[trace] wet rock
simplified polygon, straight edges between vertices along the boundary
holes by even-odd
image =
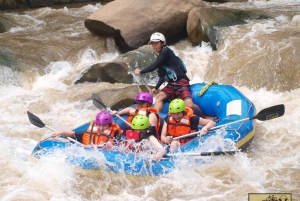
[[[126,83],[130,84],[133,83],[133,78],[131,74],[128,74],[128,67],[126,63],[122,62],[112,62],[108,63],[104,63],[96,64],[92,66],[83,73],[79,79],[75,81],[75,84],[86,82],[104,82],[115,83],[117,82],[122,83]]]
[[[193,45],[199,45],[202,41],[209,42],[215,51],[217,48],[218,41],[217,36],[217,31],[216,27],[224,27],[231,26],[239,24],[244,24],[246,23],[245,19],[255,19],[270,18],[270,16],[261,13],[257,13],[249,11],[244,11],[224,9],[220,9],[204,7],[198,7],[200,8],[195,8],[191,10],[188,17],[187,24],[187,30],[189,38]]]
[[[0,20],[0,34],[5,32],[6,30],[4,26],[1,22]]]
[[[137,68],[142,69],[152,64],[156,59],[158,55],[155,53],[150,45],[146,45],[132,51],[130,51],[124,54],[120,54],[114,61],[117,62],[124,62],[128,65],[129,71],[133,71]]]
[[[53,1],[43,0],[28,0],[28,2],[31,8],[32,7],[39,7],[52,6],[56,4],[57,3]],[[65,3],[71,3],[71,0],[69,0]]]
[[[147,44],[152,33],[155,32],[160,32],[164,34],[167,39],[167,44],[173,44],[182,39],[187,37],[186,26],[187,17],[190,10],[196,7],[204,6],[202,0],[188,0],[184,1],[176,0],[163,1],[159,0],[154,0],[150,1],[146,0],[116,0],[105,5],[89,16],[85,21],[85,26],[91,33],[102,36],[113,37],[123,53],[137,48],[143,45]]]
[[[131,85],[127,87],[117,88],[112,88],[105,90],[102,91],[98,93],[96,93],[101,99],[105,104],[113,110],[119,110],[117,109],[128,107],[134,104],[134,100],[138,93],[142,92],[143,91],[147,91],[147,89],[145,89],[145,87],[138,85]],[[107,100],[108,98],[106,97],[109,97],[109,100]]]
[[[90,82],[95,82],[126,83],[131,84],[132,82],[143,84],[139,78],[134,78],[132,72],[137,68],[142,69],[152,64],[157,58],[157,54],[153,52],[151,45],[145,45],[145,46],[118,56],[115,60],[111,62],[103,63],[96,64],[87,69],[82,73],[80,77],[75,83]],[[151,80],[157,80],[157,75],[156,71],[143,75],[147,83]]]
[[[130,98],[122,98],[120,99],[111,106],[111,109],[114,110],[119,110],[121,108],[125,108],[130,106],[134,104],[134,97]]]
[[[194,8],[189,14],[187,22],[187,30],[189,38],[193,45],[199,45],[203,41],[210,42],[213,48],[216,49],[217,43],[217,39],[216,34],[217,32],[215,26],[228,26],[236,24],[240,24],[245,23],[245,21],[236,17],[233,13],[229,11],[225,11],[212,8],[202,7],[204,8]]]
[[[0,0],[0,10],[6,10],[10,9],[25,8],[29,6],[29,5],[27,1],[28,0]]]

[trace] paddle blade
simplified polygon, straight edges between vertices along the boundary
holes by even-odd
[[[102,101],[101,99],[97,94],[93,93],[92,92],[93,103],[97,108],[101,109],[106,108],[106,106]]]
[[[46,127],[45,126],[45,124],[36,116],[28,111],[27,112],[27,113],[29,120],[31,123],[32,124],[40,128]]]
[[[284,115],[285,111],[285,106],[282,104],[278,105],[277,105],[267,108],[266,108],[260,111],[256,116],[252,117],[252,119],[257,119],[263,121],[264,121],[276,118]]]

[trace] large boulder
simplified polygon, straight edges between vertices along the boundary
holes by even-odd
[[[130,84],[134,82],[142,84],[143,82],[133,75],[132,71],[137,68],[142,69],[148,66],[154,62],[158,55],[154,53],[150,45],[146,45],[141,47],[136,50],[130,51],[124,54],[120,54],[117,58],[110,62],[105,63],[101,63],[95,64],[87,69],[80,75],[78,79],[75,83],[91,82],[95,82],[124,83]],[[143,76],[147,82],[147,83],[152,82],[153,86],[157,80],[157,72],[153,72],[147,74]]]
[[[113,37],[123,53],[137,48],[143,45],[147,44],[152,33],[155,32],[160,32],[165,35],[168,44],[173,44],[182,39],[187,37],[186,24],[189,11],[196,7],[204,6],[202,0],[170,0],[166,1],[158,0],[116,0],[101,7],[95,12],[88,17],[85,21],[85,26],[90,32],[100,36]]]
[[[243,24],[246,23],[245,19],[256,19],[271,18],[268,15],[256,12],[226,9],[222,9],[203,7],[199,7],[191,10],[188,16],[187,25],[187,31],[189,38],[193,45],[199,45],[202,41],[209,42],[215,51],[217,48],[217,31],[216,27],[224,27],[231,26],[239,24]]]
[[[115,82],[122,83],[126,83],[130,84],[133,83],[133,76],[130,74],[128,74],[128,67],[126,63],[122,62],[110,62],[108,63],[102,63],[96,64],[87,69],[75,83],[75,84],[79,83],[88,82],[102,82],[117,83]]]
[[[119,110],[117,109],[128,107],[134,104],[134,100],[138,93],[148,90],[143,86],[141,85],[130,85],[132,86],[122,87],[110,87],[109,89],[103,90],[100,92],[96,93],[99,97],[101,100],[105,100],[105,103],[113,110]],[[108,99],[109,96],[109,101]]]
[[[0,22],[0,34],[5,32],[6,30],[3,24]]]
[[[150,65],[155,61],[158,55],[157,53],[153,51],[152,47],[149,45],[145,45],[135,50],[127,52],[128,53],[121,54],[113,61],[118,62],[124,62],[128,65],[129,71],[133,71],[137,68],[142,69],[149,66]]]

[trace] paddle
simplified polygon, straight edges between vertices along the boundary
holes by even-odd
[[[111,113],[112,113],[112,110],[106,105],[105,105],[101,99],[97,94],[93,93],[92,92],[93,103],[96,107],[100,109],[104,108]],[[124,119],[122,117],[117,114],[115,115],[119,118],[125,123],[129,126],[131,127],[131,124]]]
[[[205,152],[195,153],[197,152],[191,153],[178,153],[170,154],[166,154],[166,156],[207,156],[216,155],[214,156],[220,155],[224,155],[229,154],[227,155],[232,155],[239,152],[240,151],[215,151],[213,152]]]
[[[149,91],[149,92],[153,97],[153,104],[155,104],[155,99],[156,101],[155,94],[156,93],[152,93],[152,91],[149,86],[145,81],[141,75],[140,76],[140,77],[142,81],[146,87]]]
[[[145,82],[144,78],[140,75],[140,78],[144,84],[151,94],[152,94],[152,92],[150,88],[146,82]]]
[[[257,119],[261,121],[264,121],[273,119],[284,115],[285,110],[285,106],[282,104],[278,105],[277,105],[266,108],[262,110],[256,115],[255,116],[239,120],[225,124],[214,127],[210,129],[209,130],[209,131],[213,131],[223,127],[226,127],[230,125],[249,120]],[[196,135],[201,132],[199,131],[185,135],[173,138],[174,140],[179,139],[180,139]]]
[[[30,122],[34,125],[40,128],[46,127],[47,128],[55,132],[56,132],[56,130],[45,124],[39,119],[40,118],[36,116],[28,111],[27,110],[27,114]],[[69,137],[66,138],[73,142],[82,146],[84,146],[84,145],[77,141]]]

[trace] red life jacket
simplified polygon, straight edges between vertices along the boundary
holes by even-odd
[[[129,115],[127,119],[126,119],[131,125],[133,117],[139,114],[141,115],[145,115],[145,116],[149,117],[150,113],[154,113],[157,117],[157,126],[154,128],[156,128],[156,132],[157,136],[156,137],[159,141],[160,139],[159,131],[161,123],[161,119],[158,113],[157,114],[157,109],[155,108],[150,107],[146,108],[142,108],[138,110],[139,109],[133,108],[129,111]],[[131,129],[130,127],[129,129]]]
[[[167,130],[167,134],[168,134],[174,137],[178,137],[184,135],[195,132],[195,130],[192,130],[191,127],[190,119],[195,116],[192,109],[188,107],[186,107],[185,113],[182,119],[178,122],[175,121],[171,114],[172,113],[168,113]],[[191,137],[187,138],[179,139],[180,143],[182,143],[182,144],[187,142],[194,138],[195,137]]]
[[[119,134],[122,134],[123,132],[117,124],[112,123],[112,124],[109,128],[105,130],[101,133],[99,135],[95,122],[90,122],[90,124],[88,128],[82,137],[82,144],[87,145],[91,145],[91,144],[95,145],[99,145],[105,143],[109,141],[112,144],[114,144],[113,138],[116,136],[116,132],[117,130]]]

